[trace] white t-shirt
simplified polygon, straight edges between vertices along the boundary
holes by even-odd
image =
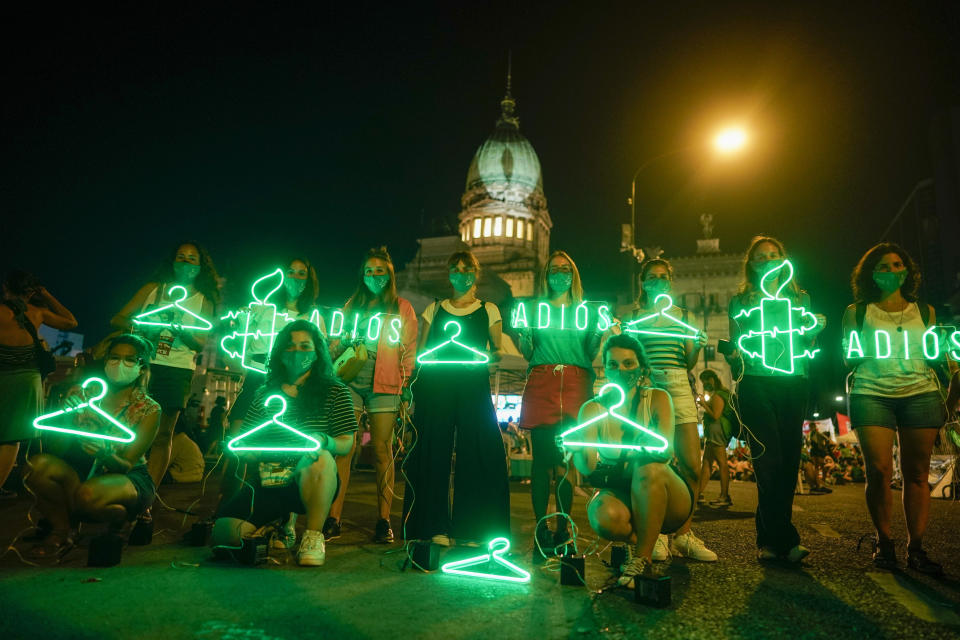
[[[161,365],[192,370],[196,368],[195,359],[197,352],[189,347],[169,329],[163,328],[152,340],[156,346],[156,352],[150,363]],[[205,297],[198,291],[182,302],[181,306],[199,315],[202,314]],[[163,295],[159,295],[158,302],[159,286],[151,291],[144,302],[141,312],[145,311],[149,306],[166,304],[169,300]],[[181,321],[184,314],[180,312],[170,311],[171,320]],[[171,285],[165,285],[168,292]]]
[[[440,304],[443,310],[455,316],[463,317],[472,314],[480,308],[481,301],[475,300],[471,305],[462,308],[454,307],[451,303],[449,299],[443,299]],[[503,320],[498,308],[494,303],[486,302],[485,307],[487,313],[490,327]],[[422,318],[428,323],[432,324],[436,311],[436,303],[432,302],[425,310],[422,314]]]

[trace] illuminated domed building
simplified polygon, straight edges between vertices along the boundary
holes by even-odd
[[[501,113],[493,131],[477,150],[469,166],[458,219],[459,236],[421,238],[417,254],[398,276],[401,294],[409,297],[417,308],[424,306],[435,297],[449,295],[446,260],[453,251],[467,247],[473,251],[485,271],[478,286],[480,298],[499,303],[509,298],[533,295],[536,274],[549,254],[551,221],[544,193],[540,162],[532,145],[520,132],[515,101],[511,93],[511,82],[508,74],[506,94],[500,103]]]
[[[494,271],[510,285],[513,295],[518,297],[533,295],[535,274],[548,256],[552,223],[547,208],[539,159],[532,145],[520,132],[515,101],[511,94],[509,76],[506,94],[501,101],[501,115],[492,134],[478,148],[469,167],[459,217],[460,239],[471,248],[485,267]]]

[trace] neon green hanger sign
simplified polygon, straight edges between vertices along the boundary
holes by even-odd
[[[702,333],[699,329],[687,323],[670,313],[673,306],[673,299],[669,294],[663,293],[657,296],[654,301],[654,312],[626,323],[623,327],[623,331],[629,333],[662,337],[668,337],[686,339],[695,339]]]
[[[311,436],[285,423],[281,419],[287,408],[286,400],[280,394],[273,394],[266,398],[263,406],[268,408],[271,403],[279,403],[279,410],[274,413],[271,419],[230,440],[227,445],[229,450],[252,452],[256,451],[267,452],[305,452],[316,451],[321,448],[321,443]],[[300,445],[276,445],[264,444],[252,445],[244,444],[243,441],[249,439],[255,434],[260,433],[262,439],[264,430],[278,431],[287,437],[292,434],[298,437],[304,442]],[[269,434],[266,439],[270,441]]]
[[[795,372],[795,360],[802,358],[813,358],[820,349],[800,349],[796,343],[796,339],[813,331],[817,325],[817,318],[803,306],[794,306],[790,299],[780,295],[793,279],[794,269],[790,260],[784,260],[770,269],[760,278],[760,286],[763,296],[756,307],[742,310],[733,318],[739,322],[741,318],[750,319],[759,330],[752,329],[738,337],[738,348],[747,357],[759,359],[766,368],[780,373],[791,374]]]
[[[448,320],[443,327],[445,335],[452,324],[455,333],[445,341],[432,348],[425,351],[417,356],[417,362],[422,365],[456,364],[467,365],[486,365],[490,359],[486,353],[469,346],[457,340],[462,331],[462,327],[457,320]]]
[[[506,582],[527,583],[531,581],[531,574],[502,556],[510,549],[510,541],[504,537],[496,537],[488,545],[488,553],[462,560],[446,563],[441,566],[442,573]],[[497,570],[506,569],[509,573],[505,574]]]
[[[561,433],[558,437],[563,445],[568,446],[662,453],[668,448],[669,442],[660,434],[646,427],[635,422],[630,418],[615,411],[624,405],[626,400],[626,394],[622,387],[614,383],[607,383],[599,390],[599,397],[603,396],[609,391],[615,390],[619,398],[603,412],[584,422],[574,426]],[[610,443],[583,440],[582,436],[578,439],[575,435],[590,426],[608,418],[611,418],[635,430],[638,436],[652,441],[648,444]]]
[[[99,401],[105,397],[108,389],[106,381],[97,377],[91,377],[84,381],[81,387],[85,392],[91,384],[97,383],[100,387],[100,392],[78,405],[39,416],[33,421],[33,425],[37,430],[55,432],[122,443],[129,443],[135,440],[136,433],[99,407]],[[82,411],[91,411],[125,435],[113,435],[82,430],[77,428],[75,424],[75,417]]]
[[[179,330],[188,330],[207,331],[213,328],[212,323],[198,314],[182,305],[189,295],[186,288],[180,285],[174,285],[167,291],[167,296],[172,302],[157,308],[145,311],[134,317],[132,321],[135,325],[168,328]],[[179,321],[170,320],[171,316],[178,317]],[[180,296],[175,298],[175,294]]]
[[[608,304],[601,304],[595,308],[597,318],[595,322],[591,322],[591,313],[595,310],[585,301],[569,306],[563,303],[558,308],[545,301],[537,302],[535,309],[528,310],[527,301],[519,301],[515,306],[511,315],[511,326],[516,329],[552,330],[565,330],[586,331],[592,327],[598,331],[605,331],[612,326],[612,318]]]

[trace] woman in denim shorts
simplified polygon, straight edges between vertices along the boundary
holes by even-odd
[[[924,356],[934,345],[929,341],[926,350],[923,337],[927,328],[937,325],[934,310],[927,305],[918,306],[917,297],[921,275],[912,258],[897,244],[881,243],[868,250],[853,271],[851,282],[855,303],[846,308],[843,320],[844,354],[853,377],[849,398],[849,415],[861,445],[866,467],[866,501],[875,529],[873,563],[877,568],[894,569],[897,561],[890,523],[892,508],[891,483],[893,463],[892,449],[895,435],[899,438],[903,484],[903,504],[908,533],[907,562],[909,567],[923,573],[937,575],[942,573],[941,566],[928,558],[922,547],[922,538],[928,521],[930,496],[928,476],[931,453],[938,431],[945,421],[945,410],[935,373]]]

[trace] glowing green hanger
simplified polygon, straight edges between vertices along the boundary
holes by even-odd
[[[321,443],[316,439],[279,420],[287,408],[286,400],[280,394],[273,394],[266,398],[263,406],[267,407],[273,400],[280,400],[280,410],[275,413],[271,419],[244,433],[234,438],[228,442],[228,449],[232,451],[261,451],[284,452],[305,452],[316,451],[321,448]],[[264,429],[275,425],[290,432],[309,442],[309,446],[292,447],[288,446],[241,446],[240,441]]]
[[[674,304],[672,298],[669,294],[661,293],[654,299],[654,312],[647,315],[633,320],[624,325],[623,331],[630,333],[664,337],[687,339],[695,339],[701,334],[700,330],[669,313]],[[641,328],[641,326],[655,321],[662,316],[674,324],[666,327]],[[673,326],[686,330],[686,333],[679,330],[669,331]]]
[[[278,313],[276,305],[269,301],[270,297],[282,288],[284,279],[283,269],[277,268],[272,272],[255,280],[251,286],[252,302],[244,309],[229,313],[221,318],[234,320],[244,316],[244,328],[242,332],[234,331],[225,335],[220,342],[220,346],[229,357],[239,359],[243,368],[261,373],[266,373],[266,365],[255,361],[249,351],[252,342],[258,338],[265,338],[268,342],[266,353],[270,354],[277,332],[277,317],[289,321],[288,313]],[[250,327],[255,320],[258,324],[262,321],[270,328],[265,332],[258,327]],[[275,281],[274,286],[270,289],[271,280]]]
[[[448,320],[444,326],[444,333],[453,324],[456,331],[450,338],[436,346],[423,352],[417,356],[417,362],[422,365],[451,364],[476,365],[487,364],[490,359],[487,354],[460,342],[456,339],[462,332],[462,328],[459,322],[455,320]],[[440,349],[445,347],[449,348],[448,344],[468,351],[473,355],[473,359],[468,360],[436,359],[436,354]]]
[[[510,547],[509,539],[503,537],[496,537],[488,545],[488,553],[462,560],[446,563],[441,566],[441,571],[446,574],[459,575],[506,582],[527,583],[531,581],[531,574],[503,557]],[[506,575],[492,571],[498,565],[504,567],[510,571],[513,575]],[[483,568],[489,571],[475,570],[466,570],[472,567]]]
[[[129,443],[135,440],[136,433],[99,407],[97,402],[106,396],[108,388],[106,381],[97,377],[91,377],[84,381],[80,388],[86,390],[90,384],[95,382],[101,386],[101,392],[75,407],[68,407],[64,409],[37,417],[33,422],[34,428],[44,431],[50,431],[123,443]],[[125,436],[114,436],[93,432],[84,431],[76,428],[58,427],[43,422],[60,416],[78,412],[85,409],[89,409],[123,432]]]
[[[619,394],[619,399],[604,412],[580,424],[574,426],[561,433],[558,437],[563,445],[596,448],[640,451],[662,453],[667,449],[669,442],[660,434],[635,422],[629,418],[614,411],[625,404],[626,394],[622,387],[614,383],[606,383],[600,390],[598,395],[602,397],[608,390],[615,389]],[[633,444],[592,442],[571,440],[567,437],[609,417],[613,418],[637,430],[642,434],[655,440],[657,445],[641,445]]]
[[[138,325],[162,327],[166,328],[205,331],[211,330],[214,326],[208,320],[181,305],[188,297],[188,290],[181,285],[174,285],[168,290],[167,296],[174,301],[163,306],[140,313],[132,319],[133,323]],[[189,317],[201,324],[191,325],[170,321],[158,322],[147,319],[173,309],[185,314],[180,318]],[[174,292],[178,290],[182,291],[182,297],[173,300]]]
[[[748,357],[760,359],[765,368],[782,373],[791,374],[795,372],[795,360],[806,357],[812,359],[820,349],[799,351],[794,341],[796,337],[801,336],[815,329],[817,325],[817,318],[804,307],[793,305],[789,298],[780,295],[793,278],[794,270],[790,260],[785,260],[770,269],[760,278],[760,288],[764,295],[758,306],[740,311],[733,319],[759,317],[760,331],[751,330],[738,338],[739,350]],[[775,280],[782,269],[786,274],[772,294],[768,288]],[[779,366],[784,358],[788,364]]]

